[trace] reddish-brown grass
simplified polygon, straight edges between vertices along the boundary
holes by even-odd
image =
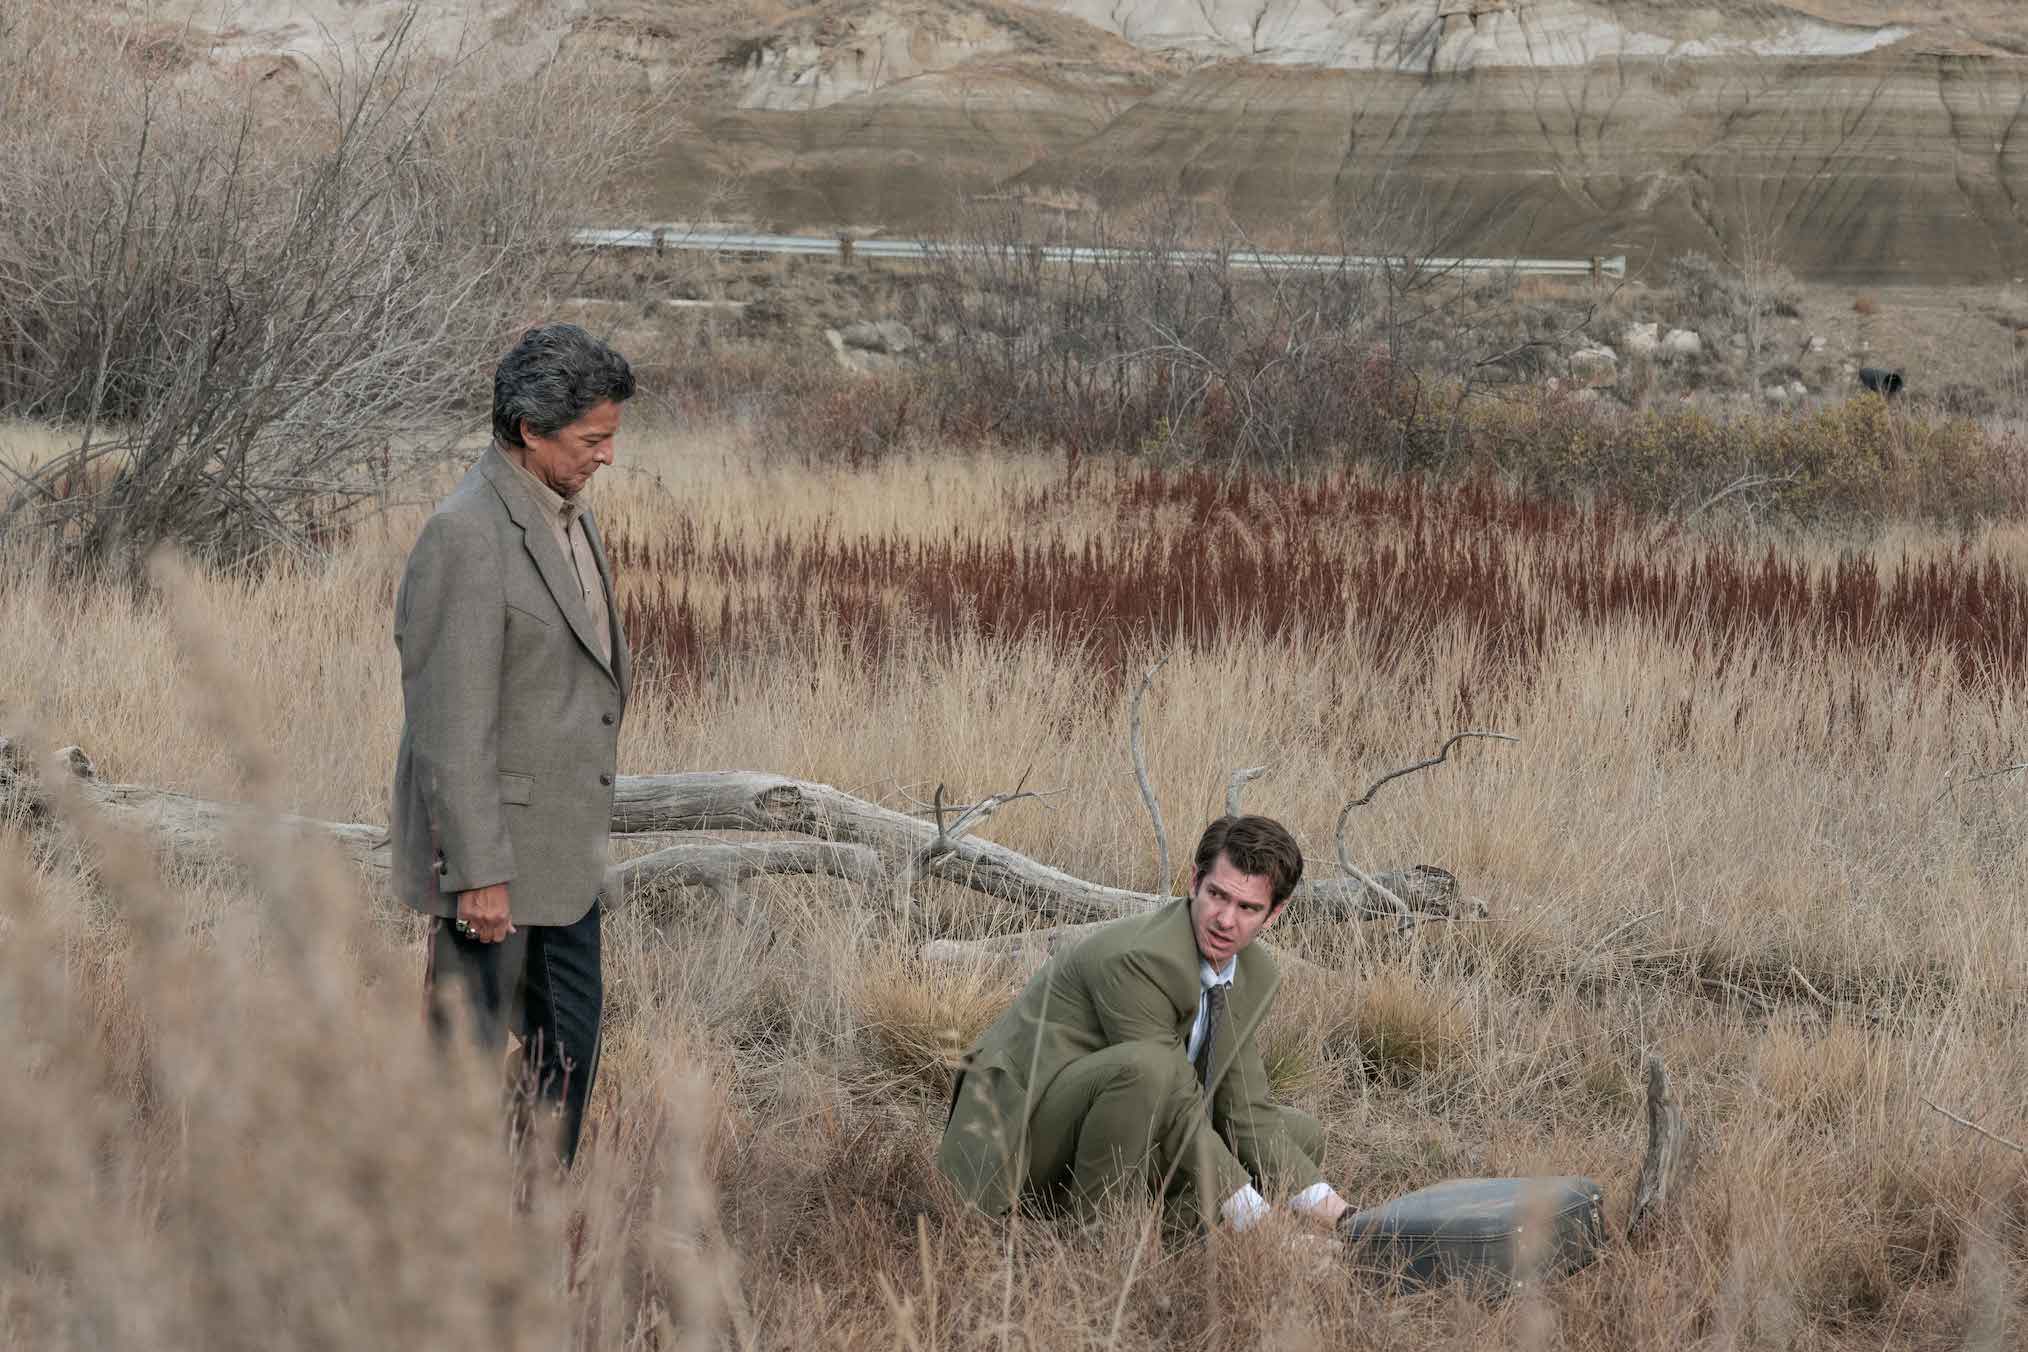
[[[1894,559],[1848,550],[1823,563],[1739,538],[1696,539],[1628,510],[1534,498],[1483,477],[1453,485],[1340,473],[1297,482],[1135,469],[1075,472],[1009,502],[1003,527],[928,535],[899,527],[877,536],[720,526],[685,510],[658,521],[653,536],[619,532],[611,546],[629,581],[625,618],[646,666],[687,684],[732,652],[775,648],[792,635],[831,630],[850,659],[876,670],[896,649],[982,636],[997,641],[1036,639],[1118,679],[1129,653],[1181,644],[1207,649],[1246,636],[1277,643],[1332,636],[1353,616],[1383,662],[1442,627],[1476,641],[1489,679],[1525,677],[1547,648],[1580,627],[1636,620],[1687,646],[1713,645],[1720,668],[1741,652],[1899,650],[1942,655],[1969,692],[2019,680],[2028,665],[2028,572],[1964,551]],[[1073,510],[1106,520],[1102,535],[1055,526]]]

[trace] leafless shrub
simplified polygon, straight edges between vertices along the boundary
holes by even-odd
[[[1996,416],[2000,410],[2000,402],[1992,390],[1973,382],[1955,381],[1947,384],[1937,391],[1934,402],[1938,411],[1944,415],[1982,420]]]
[[[1800,284],[1781,262],[1781,243],[1777,231],[1749,218],[1739,230],[1732,252],[1735,294],[1735,323],[1745,342],[1746,369],[1751,373],[1759,371],[1768,345],[1768,321],[1775,316],[1793,317],[1799,314]],[[1800,378],[1799,371],[1789,379]]]
[[[1735,251],[1737,256],[1730,263],[1693,250],[1670,259],[1664,269],[1664,280],[1689,318],[1724,325],[1742,333],[1772,317],[1794,317],[1800,313],[1802,284],[1782,265],[1773,239],[1748,231]]]
[[[73,448],[22,477],[0,513],[0,531],[52,535],[66,572],[138,571],[155,543],[176,540],[204,559],[241,564],[309,545],[332,516],[435,452],[514,320],[530,314],[567,261],[555,242],[566,221],[609,185],[639,138],[635,119],[567,57],[509,79],[474,41],[446,60],[421,48],[412,5],[373,50],[333,50],[293,71],[281,57],[264,74],[181,70],[154,55],[164,40],[49,7],[19,15],[0,61],[0,414],[58,420],[77,431]]]
[[[1512,303],[1512,278],[1466,280],[1437,259],[1445,234],[1422,213],[1387,200],[1340,219],[1307,253],[1340,259],[1321,266],[1297,266],[1190,203],[1166,199],[1135,214],[1088,211],[1066,227],[1060,242],[1080,246],[1071,262],[1048,262],[1027,239],[1018,207],[977,211],[939,244],[920,320],[939,334],[944,375],[937,398],[937,423],[950,433],[1061,445],[1079,453],[1118,449],[1277,468],[1316,462],[1357,447],[1361,455],[1402,468],[1429,468],[1455,450],[1461,403],[1490,380],[1526,375],[1530,360],[1562,336],[1549,331],[1514,334],[1494,322]]]

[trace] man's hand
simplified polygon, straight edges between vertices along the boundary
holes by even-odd
[[[1327,1183],[1320,1181],[1291,1199],[1291,1208],[1304,1216],[1330,1227],[1335,1227],[1342,1217],[1351,1210],[1349,1203]]]
[[[510,919],[508,885],[503,882],[458,893],[457,922],[473,938],[484,943],[497,943],[516,931]]]

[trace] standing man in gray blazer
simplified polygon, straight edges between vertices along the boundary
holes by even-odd
[[[630,684],[630,663],[605,550],[580,494],[600,467],[612,463],[622,405],[635,391],[626,360],[573,324],[551,324],[529,330],[499,363],[494,376],[493,443],[427,521],[409,557],[395,604],[394,637],[399,652],[405,716],[393,786],[391,819],[394,887],[402,901],[431,918],[425,986],[432,1027],[443,1037],[451,1025],[447,999],[461,999],[481,1046],[498,1054],[511,1021],[522,1039],[516,1124],[524,1132],[535,1100],[551,1103],[560,1115],[558,1149],[565,1168],[573,1162],[598,1061],[602,997],[599,899],[607,863],[617,740]]]

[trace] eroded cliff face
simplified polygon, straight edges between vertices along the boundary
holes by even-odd
[[[2027,5],[1718,0],[1687,4],[1546,0],[1038,0],[1034,5],[863,1],[793,13],[755,38],[705,137],[662,185],[662,206],[675,215],[711,173],[737,174],[753,214],[780,227],[927,228],[964,195],[1019,195],[1044,203],[1124,204],[1161,192],[1224,203],[1253,230],[1319,223],[1384,196],[1443,226],[1458,250],[1562,256],[1625,252],[1635,259],[1735,248],[1743,229],[1769,235],[1798,270],[1825,277],[1963,280],[2028,274]]]
[[[1820,276],[2009,277],[2028,271],[2028,127],[2028,62],[1904,53],[1862,61],[1795,59],[1766,64],[1621,62],[1565,68],[1495,68],[1457,79],[1228,65],[1192,73],[1156,91],[1091,138],[1028,166],[1014,181],[1043,190],[1078,189],[1106,202],[1165,191],[1224,199],[1258,227],[1291,212],[1340,211],[1382,192],[1450,226],[1458,244],[1473,251],[1563,256],[1729,250],[1748,226],[1772,238],[1797,269]]]
[[[1491,68],[1578,66],[1600,59],[1862,54],[1912,35],[1908,25],[1838,23],[1780,5],[1650,5],[1599,3],[1595,0],[1189,0],[1032,0],[1040,7],[1069,13],[1141,45],[1216,59],[1428,74]]]
[[[1982,281],[2028,275],[2028,0],[817,0],[422,0],[418,33],[450,53],[478,42],[503,71],[570,45],[612,58],[606,69],[651,91],[682,87],[690,121],[648,186],[643,212],[668,220],[712,211],[783,229],[877,229],[900,235],[939,227],[963,201],[1015,199],[1045,210],[1180,196],[1232,211],[1250,230],[1270,236],[1331,235],[1333,220],[1384,200],[1426,223],[1423,241],[1450,251],[1566,256],[1627,253],[1636,266],[1690,249],[1730,253],[1751,230],[1806,275],[1857,280]],[[236,24],[214,37],[216,57],[307,51],[331,37],[368,42],[399,20],[402,0],[241,0]],[[208,15],[200,0],[157,0],[160,5]]]

